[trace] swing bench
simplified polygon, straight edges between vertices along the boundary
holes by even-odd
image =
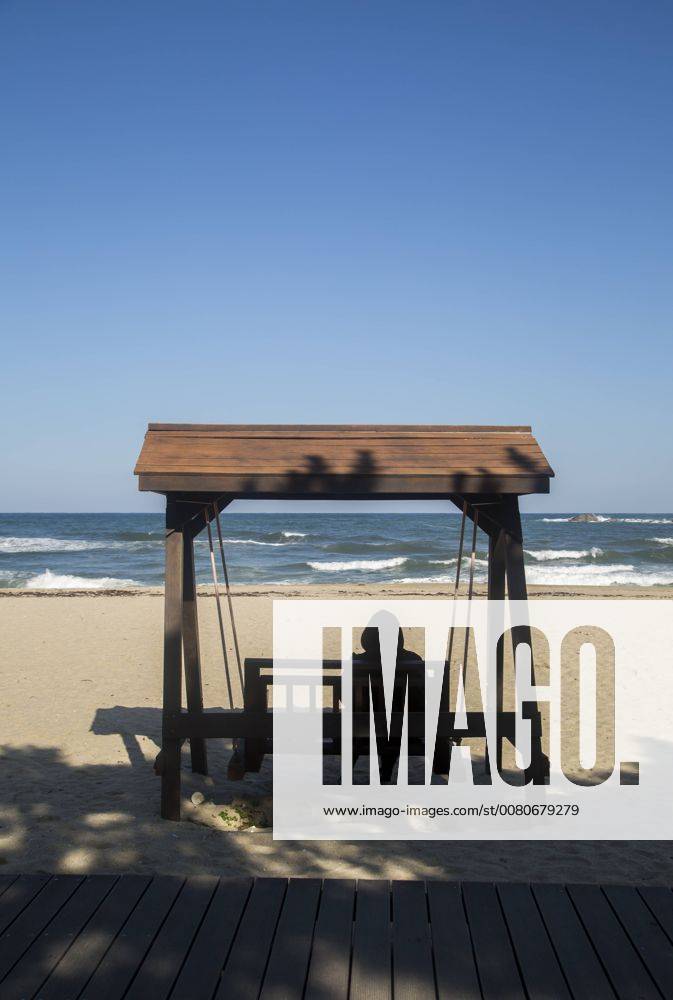
[[[207,774],[206,739],[227,737],[235,742],[229,777],[259,770],[264,754],[272,751],[272,714],[266,706],[272,660],[241,659],[219,514],[235,499],[269,499],[388,500],[439,499],[452,501],[462,512],[459,550],[453,596],[459,591],[467,519],[472,522],[467,599],[473,596],[477,528],[488,534],[488,599],[527,600],[519,495],[548,492],[553,472],[528,426],[365,425],[218,425],[150,424],[135,468],[140,490],[160,493],[166,496],[164,666],[162,744],[156,767],[161,776],[161,816],[168,819],[180,819],[180,752],[183,741],[189,739],[192,771]],[[243,692],[243,708],[203,710],[194,556],[194,538],[206,530],[230,706],[234,704],[232,674],[225,638],[224,611],[217,565],[221,565],[231,626],[238,681]],[[541,725],[538,711],[532,717],[533,780],[543,781],[548,763],[541,753]],[[502,673],[499,668],[497,706],[504,723],[496,748],[497,765],[502,762],[502,736],[514,741],[514,714],[503,712]],[[333,753],[340,753],[339,713],[327,708],[322,729]],[[369,734],[369,713],[353,713],[354,733]],[[485,736],[484,722],[468,713],[468,736]],[[450,713],[440,712],[440,730],[447,741],[452,738]],[[326,662],[325,686],[332,687],[335,705],[339,681]],[[183,666],[187,707],[182,708]]]

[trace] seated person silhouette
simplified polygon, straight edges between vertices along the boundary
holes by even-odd
[[[363,630],[360,641],[364,652],[353,655],[353,711],[358,712],[369,712],[371,690],[371,708],[374,712],[386,713],[386,707],[384,694],[379,636],[379,628],[368,627]],[[405,695],[408,712],[423,712],[425,699],[425,662],[418,654],[404,648],[404,632],[399,628],[396,661],[396,669],[392,700],[392,711],[400,713],[404,711]],[[385,724],[376,723],[376,751],[379,757],[379,773],[382,782],[390,782],[401,748],[401,720],[398,725],[392,720],[388,739]],[[370,754],[369,737],[357,737],[354,741],[353,766],[359,757]],[[413,739],[411,743],[417,753],[423,754],[423,739]]]

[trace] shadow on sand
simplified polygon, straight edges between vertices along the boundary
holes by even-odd
[[[270,830],[229,832],[186,820],[177,824],[159,819],[159,783],[152,766],[160,731],[160,711],[153,708],[119,706],[98,711],[92,723],[92,732],[101,735],[119,734],[125,748],[117,763],[93,764],[66,761],[59,749],[39,747],[4,748],[0,755],[0,872],[123,872],[236,875],[293,875],[326,877],[413,878],[530,881],[673,883],[673,851],[669,842],[557,842],[445,842],[369,842],[273,841]],[[183,754],[185,799],[198,789],[218,803],[230,801],[237,796],[269,794],[272,781],[271,762],[267,756],[261,774],[234,784],[225,778],[230,749],[222,741],[209,741],[210,779],[190,774],[187,748]]]

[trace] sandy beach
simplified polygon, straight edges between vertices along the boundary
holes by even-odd
[[[218,740],[208,743],[211,777],[192,776],[184,749],[183,793],[185,821],[178,824],[159,820],[159,784],[152,767],[159,743],[161,724],[163,593],[157,589],[112,592],[0,591],[0,631],[3,651],[0,792],[0,872],[62,872],[113,871],[278,875],[661,883],[673,881],[673,845],[669,842],[444,842],[386,843],[274,842],[269,828],[273,765],[267,756],[261,773],[233,783],[226,776],[230,748]],[[240,588],[234,593],[242,653],[270,656],[272,600],[278,597],[445,597],[440,587],[383,586]],[[213,598],[203,590],[200,602],[205,703],[209,706],[228,706]],[[673,598],[673,588],[613,588],[532,588],[530,597]],[[204,805],[193,806],[190,798],[197,790],[204,795]],[[224,822],[218,814],[225,809],[232,819]],[[256,829],[227,829],[252,823]]]

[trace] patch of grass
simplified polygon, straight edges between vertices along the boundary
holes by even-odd
[[[220,811],[217,815],[229,829],[241,830],[253,827],[260,828],[270,827],[270,821],[265,808],[257,799],[238,799],[234,800],[231,804]]]

